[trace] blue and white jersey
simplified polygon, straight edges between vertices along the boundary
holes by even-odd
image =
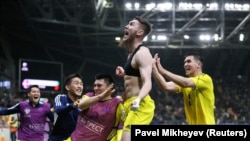
[[[77,108],[73,108],[73,104],[74,102],[65,94],[60,94],[56,96],[54,100],[54,110],[56,114],[57,118],[55,121],[53,130],[49,138],[49,140],[66,140],[71,134],[74,130],[76,125],[77,117],[80,112],[81,111]]]

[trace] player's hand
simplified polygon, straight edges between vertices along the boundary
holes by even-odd
[[[156,65],[156,60],[157,59],[153,58],[152,69],[153,72],[157,72],[158,70],[157,66]]]
[[[111,85],[109,85],[107,89],[100,94],[100,95],[102,98],[105,97],[112,95],[115,91],[113,82]]]
[[[55,110],[53,107],[51,108],[50,109],[51,112],[55,112]]]
[[[131,110],[136,111],[139,109],[139,105],[141,100],[139,97],[137,98],[132,102],[131,106]]]
[[[124,67],[118,66],[117,65],[116,71],[116,75],[119,77],[124,77],[125,73],[124,69],[122,68]]]
[[[157,68],[158,72],[162,74],[163,72],[164,74],[164,70],[165,70],[162,66],[160,62],[160,56],[159,58],[158,54],[157,52],[154,56],[155,65]],[[154,69],[154,68],[153,67],[153,69]]]
[[[73,104],[73,108],[78,108],[78,103],[79,105],[80,100],[76,100]]]

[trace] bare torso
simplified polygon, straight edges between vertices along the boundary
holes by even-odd
[[[125,100],[129,98],[134,96],[138,96],[139,92],[141,88],[141,81],[140,77],[131,76],[125,75],[124,80],[124,89],[125,87],[124,98]]]
[[[123,99],[124,97],[124,100],[128,99],[134,96],[140,96],[141,99],[145,97],[149,92],[151,88],[151,76],[152,64],[147,62],[153,61],[152,60],[152,57],[148,48],[144,47],[141,47],[134,55],[131,61],[131,64],[132,68],[139,70],[140,76],[126,75],[124,77],[124,87],[125,89]],[[130,57],[129,55],[128,58]]]

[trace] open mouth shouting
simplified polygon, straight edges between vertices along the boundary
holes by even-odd
[[[128,30],[125,29],[124,31],[124,35],[123,40],[126,40],[127,39],[129,34]]]

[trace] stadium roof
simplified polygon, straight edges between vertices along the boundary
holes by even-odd
[[[222,49],[229,54],[236,49],[239,50],[243,49],[244,51],[234,51],[239,52],[234,56],[243,58],[236,60],[241,62],[237,63],[239,70],[244,69],[244,72],[249,72],[249,67],[250,29],[250,0],[156,0],[152,1],[146,0],[78,0],[8,0],[6,1],[1,1],[1,16],[0,29],[1,43],[0,54],[3,64],[17,64],[19,58],[25,58],[41,60],[58,61],[64,63],[65,73],[69,73],[74,71],[85,72],[82,70],[87,70],[86,64],[94,64],[94,66],[100,66],[105,69],[108,67],[112,68],[126,59],[126,52],[117,47],[118,42],[114,39],[123,35],[124,26],[135,16],[142,16],[149,20],[153,25],[153,31],[145,42],[150,48],[169,53],[164,55],[171,55],[169,50],[174,49],[178,49],[177,54],[184,49]],[[217,62],[223,62],[230,57],[222,52],[218,54]],[[221,72],[221,67],[217,64],[217,71]],[[233,59],[230,63],[236,63]],[[243,68],[243,64],[247,64],[247,66]]]

